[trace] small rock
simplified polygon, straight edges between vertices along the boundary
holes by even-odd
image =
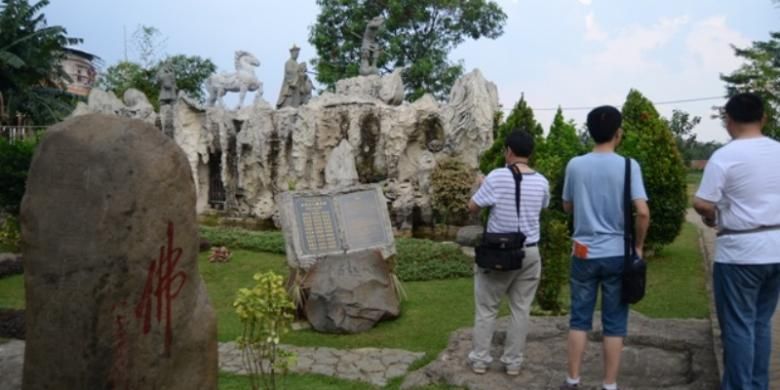
[[[462,246],[474,247],[478,245],[481,239],[482,235],[484,231],[484,227],[479,225],[471,225],[462,227],[458,230],[456,238],[456,242]]]

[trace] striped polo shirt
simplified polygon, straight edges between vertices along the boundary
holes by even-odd
[[[548,207],[550,199],[548,180],[541,174],[536,172],[523,174],[521,185],[520,214],[518,219],[515,202],[515,182],[511,171],[505,167],[495,169],[489,173],[478,190],[472,198],[473,202],[482,208],[491,207],[487,228],[487,232],[500,233],[516,232],[520,226],[520,231],[526,235],[526,242],[530,244],[539,242],[540,237],[540,214],[542,209]]]

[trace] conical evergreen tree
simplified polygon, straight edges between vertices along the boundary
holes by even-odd
[[[623,118],[624,140],[618,151],[623,155],[636,159],[641,167],[652,219],[647,239],[648,246],[657,248],[672,243],[680,232],[683,223],[688,202],[686,191],[685,168],[682,157],[676,146],[674,136],[649,100],[636,90],[631,90],[623,107]]]
[[[486,174],[493,169],[500,167],[504,165],[504,142],[506,138],[512,130],[518,129],[526,131],[532,134],[536,138],[537,144],[537,148],[543,141],[543,130],[540,124],[535,120],[533,111],[528,105],[523,96],[521,97],[507,118],[498,128],[494,138],[494,142],[488,150],[484,152],[480,159],[480,168],[482,172]]]
[[[559,107],[546,139],[536,150],[534,162],[536,169],[540,171],[548,180],[550,184],[551,202],[550,208],[561,211],[563,211],[561,197],[566,164],[572,158],[583,153],[584,148],[576,132],[576,125],[571,121],[566,121],[560,108]]]

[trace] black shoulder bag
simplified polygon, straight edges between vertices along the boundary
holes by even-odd
[[[634,226],[634,222],[632,210],[631,187],[631,161],[626,156],[625,161],[625,178],[623,199],[624,207],[624,268],[622,278],[622,302],[626,304],[634,304],[639,302],[645,295],[646,283],[646,262],[637,255],[634,250],[635,244],[633,234]]]
[[[486,223],[483,234],[481,243],[475,248],[475,261],[478,266],[482,268],[499,271],[508,271],[522,269],[522,261],[525,255],[524,250],[526,235],[520,231],[519,223],[517,232],[505,233],[487,233],[487,223]],[[522,174],[515,165],[507,167],[512,172],[515,183],[515,200],[518,223],[520,216],[520,184],[522,180]]]

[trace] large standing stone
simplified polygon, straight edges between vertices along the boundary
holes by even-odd
[[[216,320],[197,266],[198,238],[195,209],[195,190],[186,156],[176,144],[152,126],[139,121],[99,115],[86,115],[71,119],[48,130],[34,157],[22,206],[21,220],[24,243],[27,335],[23,384],[25,389],[216,389],[217,363]]]
[[[370,250],[346,255],[329,255],[321,259],[308,274],[303,286],[310,291],[305,307],[306,316],[314,329],[324,332],[341,333],[355,333],[368,330],[381,320],[395,318],[400,314],[399,302],[392,284],[388,265],[379,251]]]

